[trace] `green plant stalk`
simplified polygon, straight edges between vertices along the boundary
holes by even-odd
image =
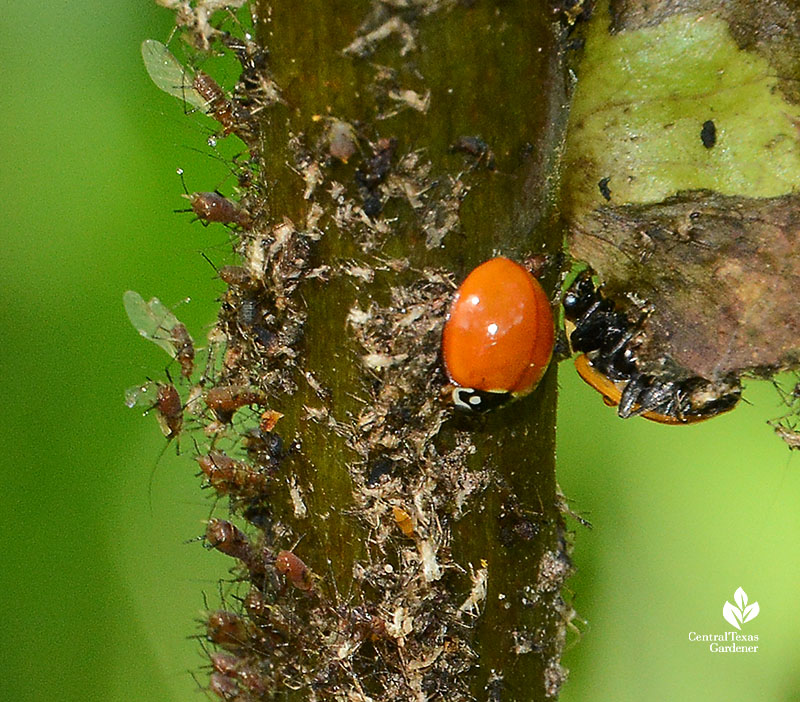
[[[246,72],[236,88],[233,119],[218,111],[216,119],[247,142],[254,176],[240,203],[248,212],[235,247],[246,277],[229,284],[216,332],[227,351],[204,387],[206,433],[235,439],[228,452],[248,456],[249,463],[229,464],[219,457],[201,464],[209,480],[251,524],[248,535],[215,521],[207,543],[237,559],[236,572],[252,589],[241,614],[209,613],[208,638],[227,653],[212,656],[212,690],[234,698],[347,699],[545,700],[556,696],[566,674],[559,661],[572,611],[560,594],[571,565],[554,470],[556,371],[554,364],[534,394],[488,416],[459,416],[448,403],[439,349],[442,325],[453,290],[473,266],[495,255],[544,261],[543,285],[555,292],[562,235],[554,201],[568,90],[560,45],[563,30],[549,8],[521,1],[498,6],[424,2],[402,10],[389,3],[281,2],[254,3],[255,38],[269,53],[239,51]],[[284,450],[253,449],[254,423],[240,406],[227,410],[230,396],[281,414],[263,415],[261,436],[280,436]],[[183,22],[197,47],[221,39],[200,22]],[[236,432],[245,434],[246,453],[235,441]]]

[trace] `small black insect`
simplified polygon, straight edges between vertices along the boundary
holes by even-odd
[[[668,424],[680,424],[697,422],[732,409],[740,399],[741,389],[738,379],[713,382],[697,376],[688,376],[666,371],[658,376],[642,371],[637,356],[638,339],[644,315],[634,322],[594,286],[591,271],[584,271],[577,277],[564,296],[563,304],[566,318],[575,325],[570,337],[572,349],[583,353],[575,361],[576,368],[582,379],[603,395],[607,404],[616,406],[619,417],[642,416],[653,421]]]
[[[712,120],[708,120],[703,123],[700,136],[703,146],[708,149],[712,148],[716,142],[716,126]]]

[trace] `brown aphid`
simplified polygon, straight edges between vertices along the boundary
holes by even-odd
[[[233,459],[222,452],[214,450],[203,456],[197,456],[196,459],[209,484],[220,495],[233,495],[237,497],[252,498],[263,496],[267,492],[269,477],[246,462]]]
[[[233,414],[239,409],[251,405],[266,406],[266,399],[265,395],[246,386],[229,385],[215,387],[208,390],[205,399],[207,407],[214,412],[220,422],[228,423],[232,420]]]
[[[251,570],[258,564],[258,559],[247,535],[229,521],[213,518],[208,521],[205,536],[205,540],[208,546],[240,561]]]
[[[312,574],[310,570],[300,558],[290,551],[282,550],[277,554],[275,565],[276,570],[287,577],[295,588],[305,591],[310,591],[313,587]]]
[[[271,606],[268,602],[263,592],[256,587],[252,587],[243,601],[244,610],[248,613],[251,618],[267,618],[269,615],[269,607]]]
[[[181,432],[183,425],[183,408],[179,394],[174,385],[170,384],[157,384],[156,406],[158,421],[163,433],[168,440],[176,438]]]
[[[249,692],[259,696],[259,700],[268,690],[268,683],[264,676],[258,673],[257,669],[252,666],[244,666],[238,671],[237,678],[242,686],[246,688]]]
[[[411,516],[403,509],[393,505],[393,516],[398,526],[406,537],[411,537],[414,533],[414,528]]]
[[[209,681],[209,690],[219,697],[224,700],[234,700],[238,698],[240,694],[240,690],[236,680],[218,672],[211,674]]]
[[[258,628],[239,615],[225,610],[218,610],[207,614],[206,633],[209,641],[228,651],[235,652],[259,643],[263,640]]]
[[[357,606],[347,611],[344,617],[348,630],[360,640],[368,639],[374,642],[387,636],[385,620],[371,612],[366,606]]]
[[[237,656],[229,653],[219,652],[214,652],[209,656],[211,664],[214,670],[219,673],[226,676],[234,676],[238,668],[241,663],[241,659]]]
[[[192,192],[187,195],[193,212],[201,221],[235,225],[248,230],[252,225],[252,219],[250,213],[238,203],[216,192]]]
[[[226,350],[224,355],[223,362],[224,367],[229,370],[236,369],[240,364],[242,360],[242,350],[239,346],[230,345]]]
[[[205,109],[209,115],[221,124],[225,135],[233,133],[246,142],[251,142],[254,136],[254,128],[251,111],[238,101],[229,99],[225,92],[213,78],[203,71],[199,71],[195,74],[192,84],[194,90],[206,103]]]
[[[234,132],[236,128],[234,106],[218,83],[209,75],[202,71],[197,71],[192,82],[192,87],[207,103],[208,113],[222,125],[225,135]]]
[[[786,418],[780,421],[769,421],[768,423],[779,437],[786,443],[790,450],[795,450],[800,449],[800,431],[791,424]]]
[[[193,340],[188,331],[183,323],[177,322],[170,331],[170,338],[175,347],[175,358],[181,368],[181,374],[187,379],[191,377],[194,367],[195,350]]]
[[[241,288],[253,288],[258,286],[258,281],[254,280],[243,266],[227,265],[219,268],[218,271],[219,278],[230,286]]]
[[[258,674],[254,667],[248,664],[241,658],[230,653],[216,652],[210,655],[211,664],[215,671],[221,675],[238,680],[248,691],[260,694],[266,691],[266,687],[262,676]]]

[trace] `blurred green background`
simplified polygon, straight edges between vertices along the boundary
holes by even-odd
[[[185,206],[175,168],[184,167],[190,189],[230,188],[228,169],[203,147],[213,125],[200,115],[184,116],[181,104],[155,89],[141,65],[139,46],[143,38],[167,39],[173,16],[149,1],[117,3],[87,1],[8,4],[2,17],[2,167],[4,265],[0,266],[4,422],[2,616],[0,695],[1,700],[189,700],[200,694],[190,674],[203,664],[195,626],[206,592],[213,600],[228,563],[190,540],[201,533],[212,504],[197,490],[193,463],[166,449],[153,419],[123,406],[123,389],[159,372],[168,359],[161,350],[137,337],[122,311],[121,295],[128,287],[172,305],[191,295],[177,313],[198,339],[211,322],[220,285],[199,251],[223,263],[228,246],[225,229],[201,227],[171,210]],[[567,702],[647,700],[800,700],[800,609],[797,605],[800,484],[797,461],[763,422],[779,413],[775,393],[767,384],[750,384],[746,395],[752,404],[700,426],[665,427],[641,420],[620,421],[566,364],[562,368],[559,443],[559,480],[573,507],[595,525],[591,531],[574,523],[576,575],[569,584],[581,622],[564,661],[573,672],[561,698]],[[688,632],[719,633],[730,629],[720,613],[739,585],[761,606],[761,616],[744,627],[760,638],[758,654],[715,654],[688,639]]]

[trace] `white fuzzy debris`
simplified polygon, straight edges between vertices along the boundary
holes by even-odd
[[[308,511],[303,499],[301,490],[297,482],[296,475],[291,475],[289,482],[289,489],[294,511],[294,516],[299,519],[304,519],[308,516]]]
[[[414,33],[410,26],[401,20],[398,16],[394,16],[372,31],[357,38],[344,49],[344,53],[362,56],[370,52],[375,44],[387,38],[393,34],[398,34],[403,42],[400,52],[401,57],[405,55],[416,48]]]
[[[472,587],[469,595],[458,609],[459,612],[468,614],[476,618],[480,613],[481,605],[486,598],[487,593],[488,573],[488,568],[485,566],[471,573]]]
[[[266,239],[260,235],[254,237],[247,247],[244,263],[244,266],[247,273],[253,280],[260,281],[264,281],[264,273],[266,266]]]
[[[324,180],[322,172],[318,164],[314,161],[307,165],[303,173],[303,177],[305,184],[305,188],[303,197],[307,200],[312,197],[316,189]]]
[[[430,540],[424,540],[419,542],[418,547],[422,565],[423,576],[427,582],[433,582],[439,580],[442,576],[442,570],[437,561],[434,547]]]
[[[360,327],[368,323],[371,317],[370,313],[361,309],[361,308],[356,305],[350,309],[347,318],[347,323],[353,326]]]
[[[289,218],[284,216],[282,222],[273,228],[272,233],[274,240],[269,249],[270,256],[272,256],[279,250],[286,246],[296,231],[294,224]]]
[[[374,269],[362,266],[352,265],[344,269],[344,272],[350,276],[368,283],[372,282],[374,278]]]
[[[410,89],[403,90],[391,90],[388,94],[390,98],[422,113],[426,113],[429,110],[431,94],[429,90],[424,96]]]
[[[413,630],[413,619],[408,614],[404,607],[398,606],[393,613],[391,620],[386,622],[386,631],[388,635],[396,640],[399,647],[403,647],[405,643],[405,639]]]
[[[367,368],[377,371],[385,369],[397,364],[404,363],[408,358],[407,354],[399,354],[395,356],[391,356],[383,354],[373,353],[362,356],[362,361]]]

